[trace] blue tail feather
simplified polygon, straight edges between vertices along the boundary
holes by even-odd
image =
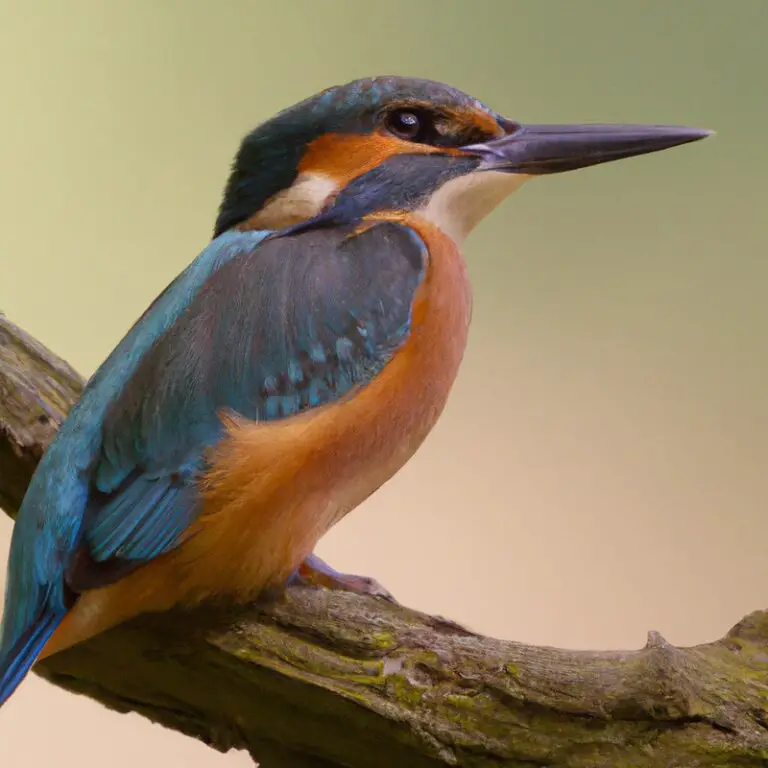
[[[37,659],[47,642],[62,620],[64,616],[49,610],[44,612],[32,626],[9,648],[0,654],[0,708],[6,702],[23,680]]]

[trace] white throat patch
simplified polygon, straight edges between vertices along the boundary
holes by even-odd
[[[507,197],[531,177],[528,175],[497,171],[477,171],[451,179],[436,190],[418,213],[439,228],[459,245],[473,229]]]

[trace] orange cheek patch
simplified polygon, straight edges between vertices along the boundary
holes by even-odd
[[[478,110],[469,108],[451,109],[451,115],[455,120],[457,129],[469,127],[486,135],[495,137],[503,135],[504,131],[496,120],[489,113]]]
[[[321,136],[309,145],[299,165],[299,173],[322,174],[331,178],[342,188],[355,178],[373,169],[389,158],[401,154],[459,153],[457,151],[412,143],[380,133],[364,134],[336,134],[332,133]]]
[[[331,133],[319,137],[309,144],[298,168],[299,173],[321,174],[334,180],[341,189],[355,178],[373,169],[389,158],[401,154],[432,154],[436,153],[459,155],[463,154],[460,147],[439,147],[415,143],[400,139],[382,131],[366,134],[353,134]],[[489,113],[467,107],[452,109],[447,114],[451,131],[460,134],[469,130],[487,136],[502,136],[504,131]]]

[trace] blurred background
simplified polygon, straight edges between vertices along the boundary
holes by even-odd
[[[678,645],[717,639],[746,613],[768,604],[767,503],[768,422],[766,161],[768,4],[763,0],[649,0],[638,4],[601,0],[389,0],[385,3],[233,0],[137,0],[125,3],[0,0],[0,203],[0,308],[88,376],[151,300],[207,243],[230,161],[242,135],[278,110],[332,84],[371,74],[405,74],[442,80],[470,92],[510,118],[540,122],[612,121],[684,124],[715,129],[718,136],[693,146],[530,183],[491,216],[465,246],[475,292],[473,332],[465,365],[444,418],[418,455],[392,482],[329,534],[318,551],[338,568],[374,575],[408,605],[452,617],[486,633],[527,642],[581,648],[638,648],[654,628]],[[31,678],[0,713],[0,763],[4,768],[112,765],[246,766],[245,755],[224,755],[132,716],[118,715]],[[5,562],[11,524],[0,515],[0,562]]]

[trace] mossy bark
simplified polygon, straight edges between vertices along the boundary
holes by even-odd
[[[536,647],[479,636],[449,621],[380,600],[335,592],[293,589],[269,605],[145,616],[47,660],[35,670],[51,682],[122,712],[133,711],[220,749],[245,749],[265,768],[372,768],[462,766],[477,768],[489,766],[568,768],[684,768],[768,766],[768,612],[750,614],[719,641],[691,648],[675,648],[654,632],[642,650],[622,652],[579,652]],[[13,517],[35,466],[84,384],[70,367],[0,315],[0,504]]]

